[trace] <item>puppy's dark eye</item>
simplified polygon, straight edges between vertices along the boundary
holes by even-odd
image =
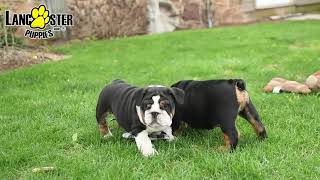
[[[167,108],[169,104],[167,103],[169,102],[163,101],[160,102],[160,107],[163,108]]]

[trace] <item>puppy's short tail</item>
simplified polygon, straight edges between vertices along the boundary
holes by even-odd
[[[246,84],[244,80],[240,79],[235,79],[235,84],[238,88],[240,91],[245,91],[246,89]]]

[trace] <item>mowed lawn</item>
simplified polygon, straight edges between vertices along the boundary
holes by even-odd
[[[261,92],[264,85],[274,77],[281,77],[302,82],[311,74],[320,69],[320,21],[301,21],[251,25],[245,26],[175,32],[158,35],[109,40],[81,42],[51,48],[73,56],[69,59],[58,62],[52,62],[0,73],[0,179],[42,179],[47,178],[60,179],[234,179],[320,179],[320,103],[319,94],[304,95],[292,94],[268,94]],[[133,141],[121,139],[122,131],[114,120],[110,122],[113,137],[107,140],[102,139],[98,131],[95,116],[95,107],[100,90],[112,80],[119,78],[139,86],[145,86],[151,84],[161,84],[169,86],[178,80],[187,79],[198,80],[240,78],[246,80],[250,95],[267,129],[268,138],[260,143],[251,127],[245,120],[238,118],[237,125],[241,133],[241,138],[236,151],[231,153],[217,151],[223,143],[223,137],[220,129],[208,130],[184,130],[175,142],[158,141],[154,143],[160,155],[150,158],[143,158]],[[57,170],[47,173],[33,173],[32,168],[52,165]]]

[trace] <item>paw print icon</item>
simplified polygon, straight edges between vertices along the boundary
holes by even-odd
[[[33,20],[31,24],[30,25],[31,28],[37,28],[44,29],[45,25],[49,23],[50,18],[49,16],[49,12],[44,5],[40,5],[38,8],[36,7],[32,9],[31,13]]]

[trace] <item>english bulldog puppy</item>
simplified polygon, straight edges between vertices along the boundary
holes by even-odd
[[[266,130],[252,102],[246,89],[245,82],[240,79],[231,79],[229,80],[218,80],[196,81],[190,80],[180,81],[172,85],[171,87],[177,87],[185,91],[184,104],[177,106],[175,115],[172,126],[174,133],[181,126],[181,122],[186,123],[186,125],[192,128],[205,129],[211,129],[215,127],[220,127],[224,136],[225,146],[222,148],[232,150],[236,148],[240,137],[240,133],[236,126],[236,121],[238,114],[245,119],[251,124],[259,138],[263,139],[267,137]]]
[[[126,132],[133,136],[138,148],[144,156],[151,156],[157,154],[157,152],[152,143],[148,135],[154,133],[159,133],[163,132],[167,134],[170,140],[174,139],[171,127],[172,121],[175,111],[176,104],[182,104],[184,99],[184,92],[178,88],[169,88],[158,85],[141,88],[130,85],[121,80],[114,80],[112,83],[103,88],[100,94],[96,108],[96,117],[100,132],[106,138],[112,136],[107,123],[106,118],[109,113],[113,113],[119,125],[119,126],[123,128]]]

